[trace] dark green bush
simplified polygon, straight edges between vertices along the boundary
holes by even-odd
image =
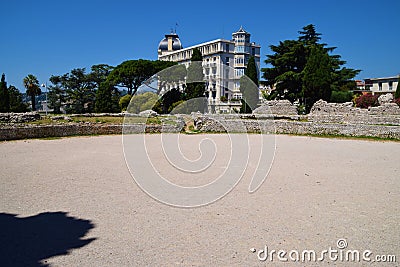
[[[330,102],[336,103],[340,103],[351,102],[353,98],[353,93],[350,91],[332,91],[331,98],[330,97]]]

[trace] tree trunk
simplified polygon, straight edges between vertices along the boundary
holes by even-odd
[[[32,107],[32,111],[36,111],[35,100],[35,95],[33,95],[35,94],[31,95],[31,101]]]

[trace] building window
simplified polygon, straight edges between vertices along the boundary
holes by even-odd
[[[225,44],[225,48],[226,52],[229,52],[229,44]]]
[[[255,48],[252,48],[252,54],[254,57],[255,53]]]
[[[380,82],[378,83],[379,91],[382,91],[382,82]]]
[[[235,48],[235,52],[244,52],[244,46],[236,46]]]
[[[226,57],[225,62],[226,65],[229,66],[229,57]]]
[[[389,90],[393,90],[393,82],[391,81],[389,81]]]

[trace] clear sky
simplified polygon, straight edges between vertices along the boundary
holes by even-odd
[[[231,39],[231,33],[239,29],[241,25],[252,34],[252,40],[261,45],[261,57],[262,63],[270,53],[269,46],[282,40],[297,38],[299,29],[308,24],[315,24],[318,32],[322,33],[322,41],[330,46],[339,47],[334,51],[347,61],[347,67],[362,69],[357,79],[392,76],[400,74],[400,0],[326,0],[232,1],[218,0],[186,1],[174,0],[152,1],[116,0],[112,1],[58,0],[7,0],[1,2],[0,23],[1,27],[0,50],[0,73],[6,73],[6,81],[23,91],[22,79],[30,73],[38,77],[40,83],[46,82],[51,75],[61,75],[75,68],[85,67],[89,70],[92,65],[104,63],[115,66],[128,59],[156,59],[158,43],[178,23],[177,31],[184,47],[219,38]]]

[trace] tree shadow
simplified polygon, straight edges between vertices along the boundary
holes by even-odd
[[[86,239],[82,239],[94,225],[91,221],[68,216],[66,212],[47,212],[28,217],[18,217],[14,214],[0,213],[0,266],[24,266],[45,267],[50,265],[42,261],[54,256],[65,255],[69,254],[70,250],[80,248],[92,242],[96,238]]]

